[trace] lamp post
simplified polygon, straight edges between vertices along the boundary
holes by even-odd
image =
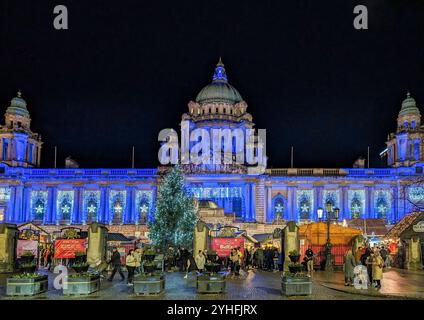
[[[331,246],[330,231],[332,205],[329,201],[326,204],[327,224],[327,233],[326,254],[326,260],[325,271],[333,271],[333,267],[331,254],[331,250],[332,244]],[[334,218],[337,220],[339,216],[339,210],[338,208],[334,208]]]

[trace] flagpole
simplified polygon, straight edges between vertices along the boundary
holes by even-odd
[[[54,149],[54,168],[57,168],[57,146],[55,146]]]
[[[370,148],[368,145],[367,152],[367,160],[368,168],[370,168]]]
[[[134,168],[134,149],[135,149],[133,145],[132,159],[131,164],[131,168],[135,169]]]
[[[293,168],[294,162],[294,149],[292,145],[291,147],[291,168]]]

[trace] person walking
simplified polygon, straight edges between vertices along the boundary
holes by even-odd
[[[118,252],[116,247],[114,247],[113,250],[110,262],[109,262],[112,266],[113,270],[111,275],[109,279],[108,277],[108,281],[113,281],[114,275],[115,277],[116,272],[120,272],[119,273],[121,277],[121,281],[125,281],[125,277],[122,271],[121,266],[121,257],[119,252]]]
[[[256,254],[257,252],[257,263],[258,269],[262,269],[264,266],[264,250],[262,248],[258,248]]]
[[[141,258],[142,254],[141,253],[141,249],[137,248],[134,252],[134,256],[136,260],[135,274],[136,273],[141,273]]]
[[[375,281],[376,286],[377,290],[381,288],[381,281],[383,277],[383,271],[384,261],[379,252],[378,251],[374,254],[374,258],[372,264],[372,280]]]
[[[239,262],[240,258],[236,249],[233,248],[230,255],[231,267],[232,274],[236,276],[239,276],[239,266],[240,266]]]
[[[128,273],[127,284],[129,285],[133,285],[132,281],[133,283],[134,274],[137,264],[137,260],[135,256],[134,251],[135,250],[131,249],[128,254],[126,258],[126,266]]]
[[[373,282],[373,274],[372,269],[373,271],[374,256],[374,252],[370,250],[369,256],[366,259],[365,264],[367,267],[368,274],[370,281],[371,285]]]
[[[312,246],[309,246],[305,253],[307,268],[308,275],[312,275],[312,274],[314,270],[314,263],[313,259],[314,257],[314,253],[311,247]]]
[[[355,258],[352,253],[352,250],[348,250],[345,255],[344,260],[344,266],[345,282],[345,286],[353,285],[354,271],[355,266],[356,268],[356,263]]]
[[[199,251],[195,258],[195,262],[200,273],[201,271],[201,274],[204,270],[206,260],[205,256],[202,251],[203,250],[199,250]]]

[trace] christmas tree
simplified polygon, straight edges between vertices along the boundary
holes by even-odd
[[[196,210],[193,198],[189,193],[185,186],[183,173],[179,166],[174,166],[165,176],[159,187],[158,194],[154,216],[154,221],[149,222],[149,236],[152,240],[154,245],[166,250],[170,246],[178,246],[191,247],[193,240],[194,229],[197,222]]]

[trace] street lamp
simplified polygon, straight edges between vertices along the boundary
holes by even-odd
[[[323,210],[320,206],[317,210],[317,215],[320,222],[323,216]]]
[[[329,200],[326,204],[327,222],[327,233],[326,254],[326,261],[325,270],[328,271],[333,271],[333,266],[332,261],[331,250],[332,244],[331,246],[330,231],[330,227],[332,207],[332,204]],[[339,208],[334,208],[334,216],[335,220],[338,220],[339,214]]]

